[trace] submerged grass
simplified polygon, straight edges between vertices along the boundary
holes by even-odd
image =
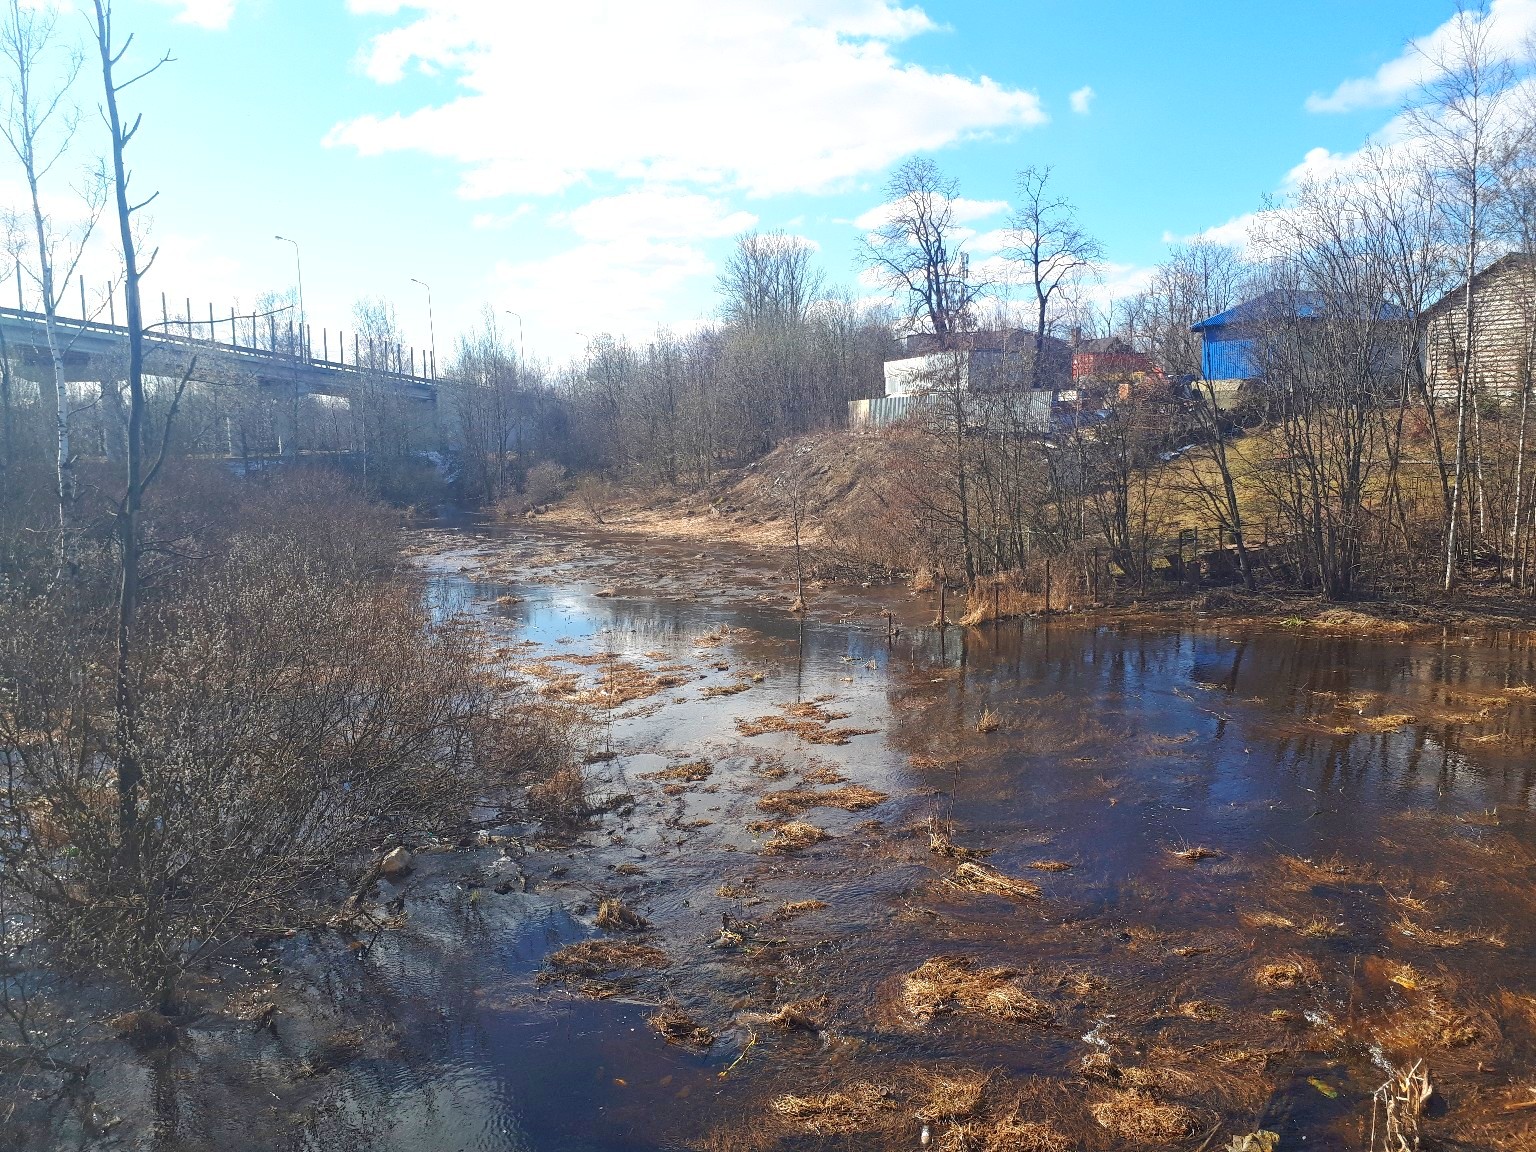
[[[815,826],[803,821],[792,821],[776,827],[773,836],[764,844],[763,851],[770,854],[784,854],[802,850],[829,838],[829,834]]]
[[[926,1024],[936,1017],[964,1013],[1044,1027],[1054,1025],[1055,1017],[1050,1005],[1029,993],[1019,982],[1020,971],[1006,967],[981,967],[974,958],[960,956],[941,956],[930,959],[902,978],[899,993],[899,1004],[906,1016],[920,1025]]]
[[[946,882],[953,886],[967,891],[987,893],[1009,899],[1038,899],[1042,894],[1040,887],[1029,881],[1008,876],[989,865],[972,861],[964,861],[959,864]]]
[[[791,816],[819,807],[838,808],[847,811],[861,811],[879,805],[889,798],[886,794],[859,784],[848,784],[831,791],[820,792],[799,788],[767,793],[757,801],[758,808],[769,813]]]

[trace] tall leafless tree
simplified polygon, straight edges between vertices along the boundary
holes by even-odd
[[[1050,188],[1052,168],[1030,166],[1019,173],[1016,184],[1019,201],[1009,223],[1010,242],[1003,255],[1019,267],[1033,297],[1035,317],[1031,388],[1040,389],[1045,367],[1045,342],[1053,323],[1052,305],[1059,303],[1062,292],[1091,271],[1102,254],[1101,244],[1079,225],[1075,208],[1065,197],[1056,195]]]
[[[863,262],[904,305],[910,323],[926,325],[944,349],[954,346],[958,337],[970,327],[972,309],[985,287],[972,279],[953,205],[958,195],[958,182],[943,175],[929,158],[912,158],[898,167],[886,185],[887,217],[867,236],[862,248]]]
[[[26,182],[31,220],[31,270],[38,289],[54,383],[58,532],[57,553],[60,570],[78,568],[69,516],[76,494],[71,428],[69,384],[64,363],[65,341],[58,324],[58,309],[65,288],[74,274],[105,201],[103,180],[92,175],[80,187],[79,221],[74,227],[58,228],[53,213],[45,208],[44,186],[68,153],[76,135],[78,116],[68,99],[85,57],[63,45],[56,32],[57,13],[49,8],[9,0],[0,14],[0,55],[4,58],[7,92],[4,114],[0,114],[0,134],[19,163]]]

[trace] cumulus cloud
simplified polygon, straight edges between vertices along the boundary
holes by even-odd
[[[499,305],[525,314],[531,335],[545,351],[558,356],[579,350],[585,339],[603,333],[638,335],[655,329],[660,319],[671,312],[674,294],[693,280],[714,275],[715,266],[703,251],[693,245],[636,238],[585,242],[540,260],[497,263],[492,276],[492,288]],[[567,304],[575,299],[583,302],[579,313],[573,313]],[[583,335],[574,331],[574,324],[580,322]]]
[[[212,30],[222,30],[228,27],[235,11],[235,0],[155,0],[156,3],[178,9],[174,21]]]
[[[674,188],[648,187],[593,200],[569,212],[556,217],[554,222],[566,224],[581,237],[590,241],[616,241],[631,237],[658,239],[695,239],[728,236],[750,229],[757,223],[757,216],[744,211],[733,211],[720,199]]]
[[[463,164],[465,196],[548,195],[599,177],[738,189],[757,195],[826,191],[882,169],[906,155],[1045,121],[1037,95],[990,80],[931,71],[898,58],[900,42],[936,28],[921,8],[894,0],[738,0],[726,11],[714,0],[660,0],[642,5],[576,0],[557,5],[510,4],[502,0],[350,0],[350,10],[404,20],[368,41],[360,63],[367,76],[388,85],[414,72],[452,77],[460,93],[446,102],[390,115],[366,115],[335,126],[325,141],[369,155],[412,150]]]
[[[1091,110],[1092,104],[1096,94],[1092,86],[1085,86],[1072,92],[1069,97],[1070,105],[1073,112],[1080,115],[1088,115]]]
[[[1373,75],[1345,80],[1328,95],[1312,94],[1305,104],[1309,111],[1323,113],[1349,112],[1364,108],[1386,106],[1405,98],[1422,86],[1433,72],[1433,61],[1442,56],[1452,44],[1460,16],[1454,16],[1428,34],[1411,41],[1399,56],[1381,65]],[[1497,60],[1512,61],[1527,56],[1532,36],[1536,36],[1536,0],[1493,0],[1486,11],[1469,17],[1480,25],[1492,57]]]

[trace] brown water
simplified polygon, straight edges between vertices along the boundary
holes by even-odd
[[[309,1096],[299,1122],[274,1106],[270,1129],[230,1123],[226,1094],[206,1074],[173,1126],[235,1147],[538,1150],[850,1146],[918,1148],[925,1122],[937,1147],[1031,1147],[996,1132],[1005,1115],[1052,1126],[1068,1148],[1135,1147],[1115,1110],[1173,1106],[1178,1123],[1151,1146],[1223,1148],[1231,1135],[1271,1128],[1284,1148],[1365,1148],[1371,1092],[1393,1068],[1426,1059],[1439,1089],[1430,1125],[1468,1147],[1536,1147],[1536,1111],[1508,1107],[1536,1097],[1535,889],[1536,657],[1529,634],[1370,640],[1270,627],[1037,620],[975,630],[915,627],[932,609],[893,589],[823,594],[803,623],[780,608],[783,587],[751,560],[582,540],[517,537],[471,542],[430,562],[429,594],[440,610],[478,615],[512,662],[613,653],[609,661],[565,663],[585,684],[609,667],[688,667],[687,682],[601,714],[590,741],[616,756],[588,768],[594,793],[633,799],[565,843],[428,855],[401,888],[408,919],[358,960],[322,940],[293,942],[281,958],[289,986],[311,979],[313,1005],[370,1004],[369,1043]],[[938,955],[1017,970],[1006,981],[1046,1011],[1036,1020],[1002,1019],[957,1005],[926,1020],[902,999],[904,976]],[[614,895],[651,921],[642,941],[667,953],[664,968],[541,982],[554,950],[600,934],[592,913]],[[831,771],[890,797],[867,811],[815,808],[800,816],[830,836],[802,852],[768,855],[761,797]],[[810,744],[791,731],[744,737],[736,724],[815,699],[861,733],[841,745]],[[930,818],[1000,873],[1039,885],[1039,898],[1010,900],[954,885],[957,859],[930,852]],[[869,1117],[827,1121],[794,1101],[863,1083],[889,1090]],[[952,1117],[924,1102],[931,1073],[990,1073],[979,1103]],[[703,1052],[667,1043],[647,1021],[669,999],[717,1038]],[[783,1031],[753,1015],[820,996],[820,1028]],[[696,759],[712,766],[708,779],[669,788],[645,774]],[[780,905],[814,899],[827,907],[778,919]],[[882,611],[894,603],[904,629],[888,641]],[[717,948],[724,913],[741,941]]]

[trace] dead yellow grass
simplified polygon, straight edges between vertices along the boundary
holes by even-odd
[[[712,766],[705,760],[695,760],[652,772],[641,774],[641,778],[680,783],[695,783],[704,781],[712,775]]]
[[[953,1121],[972,1116],[978,1111],[991,1078],[989,1073],[971,1069],[925,1070],[918,1075],[920,1096],[916,1113],[919,1119],[927,1121]]]
[[[1073,1152],[1074,1142],[1051,1123],[1025,1120],[1014,1114],[997,1121],[985,1133],[985,1152]]]
[[[781,921],[788,920],[829,907],[826,902],[815,899],[801,901],[789,902],[782,905],[773,913],[774,918]]]
[[[1040,887],[1029,881],[1008,876],[985,864],[972,861],[964,861],[959,864],[946,882],[953,886],[967,891],[987,893],[1009,899],[1038,899],[1042,894]]]
[[[771,1013],[744,1013],[740,1020],[751,1026],[790,1031],[801,1030],[815,1032],[825,1027],[828,1005],[825,995],[786,1003]]]
[[[713,1032],[696,1022],[674,1001],[667,1001],[649,1019],[650,1025],[670,1043],[697,1050],[703,1050],[712,1046],[716,1038]]]
[[[837,1091],[802,1095],[788,1093],[770,1101],[769,1111],[801,1130],[816,1136],[846,1136],[874,1130],[899,1106],[892,1089],[865,1082],[854,1082]]]
[[[819,792],[808,789],[794,789],[767,793],[758,800],[757,805],[760,810],[779,815],[797,815],[814,808],[826,807],[852,811],[861,811],[878,805],[888,799],[888,795],[859,784],[849,784],[831,791]]]
[[[649,922],[643,917],[616,898],[605,898],[600,903],[596,919],[597,926],[606,932],[639,932],[650,928]]]
[[[955,844],[952,838],[952,829],[939,821],[936,817],[930,817],[927,826],[930,851],[937,855],[952,859],[966,860],[978,858],[987,855],[987,851],[968,848]]]
[[[1315,962],[1309,958],[1298,954],[1288,956],[1260,964],[1254,971],[1254,979],[1262,987],[1279,990],[1290,990],[1318,983],[1321,979],[1321,973]]]
[[[960,1013],[969,1013],[1045,1027],[1054,1024],[1054,1013],[1048,1004],[1032,995],[1018,983],[1019,971],[1005,967],[983,968],[970,957],[942,956],[930,959],[902,978],[899,995],[900,1005],[906,1016],[921,1025],[938,1016]]]
[[[792,821],[776,827],[773,836],[764,844],[763,851],[770,854],[785,854],[805,849],[829,838],[828,834],[820,828],[803,821]]]
[[[790,716],[767,715],[750,719],[742,718],[735,719],[735,728],[744,736],[749,737],[778,732],[792,733],[807,742],[820,745],[846,745],[853,736],[871,734],[875,729],[831,726],[831,720],[843,718],[841,714],[821,713],[830,719],[794,715],[792,708]]]
[[[1063,872],[1071,870],[1074,865],[1067,861],[1048,859],[1031,861],[1027,866],[1032,869],[1044,872]]]
[[[630,941],[593,939],[581,941],[561,949],[551,955],[548,962],[553,968],[576,975],[598,976],[608,972],[665,967],[670,962],[667,954],[658,948]]]
[[[1201,1125],[1200,1117],[1189,1108],[1159,1099],[1150,1093],[1142,1090],[1124,1090],[1114,1092],[1091,1104],[1089,1110],[1095,1121],[1116,1138],[1129,1144],[1143,1145],[1167,1144],[1188,1139],[1198,1131]]]

